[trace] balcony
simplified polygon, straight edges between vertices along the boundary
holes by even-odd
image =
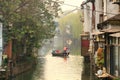
[[[112,0],[113,4],[117,4],[120,5],[120,0]]]

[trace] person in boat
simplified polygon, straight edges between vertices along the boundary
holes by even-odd
[[[68,56],[70,53],[70,49],[68,47],[66,52]]]
[[[52,50],[52,54],[54,54],[55,53],[55,49],[53,48]]]
[[[64,48],[63,55],[66,56],[67,54],[67,49],[69,49],[65,46]]]

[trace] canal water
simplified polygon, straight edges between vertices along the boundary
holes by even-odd
[[[83,57],[82,57],[78,55],[69,55],[69,57],[68,58],[58,57],[53,57],[50,53],[45,56],[41,57],[38,58],[38,64],[31,70],[15,77],[15,78],[12,79],[14,80],[89,80],[89,65],[83,63]],[[85,66],[86,68],[88,70],[85,70]]]

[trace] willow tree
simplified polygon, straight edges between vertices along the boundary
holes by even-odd
[[[54,36],[54,30],[55,28],[54,21],[53,19],[58,16],[58,12],[60,11],[59,2],[60,4],[59,0],[25,0],[0,0],[0,15],[2,16],[1,21],[3,22],[4,28],[4,42],[5,40],[4,45],[10,40],[14,41],[13,42],[13,53],[21,54],[22,53],[32,53],[33,48],[40,48],[38,47],[42,46],[42,42],[45,38],[46,39],[50,38]]]

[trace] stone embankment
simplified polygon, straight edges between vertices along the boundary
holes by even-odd
[[[26,62],[28,61],[20,63],[13,66],[11,66],[5,69],[1,69],[0,74],[0,80],[3,79],[1,80],[5,79],[3,80],[8,80],[10,78],[8,77],[13,77],[23,73],[24,72],[25,72],[31,69],[34,65],[32,64],[36,64],[36,61],[34,60],[32,61],[30,61]]]

